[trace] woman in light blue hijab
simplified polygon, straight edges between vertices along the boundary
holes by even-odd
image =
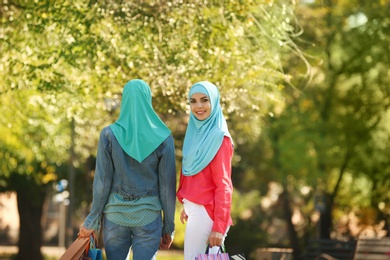
[[[210,82],[205,81],[199,82],[192,86],[189,93],[189,98],[191,103],[191,96],[195,93],[201,93],[209,97],[211,105],[211,112],[208,118],[200,121],[194,114],[192,110],[190,113],[190,117],[183,145],[183,160],[182,165],[183,175],[187,176],[191,176],[196,174],[206,167],[212,160],[219,149],[225,136],[231,138],[220,104],[220,95],[216,86]]]
[[[183,145],[183,154],[182,167],[177,197],[184,207],[180,217],[182,224],[187,221],[184,246],[184,260],[192,260],[200,254],[204,253],[208,244],[211,248],[208,253],[217,253],[225,238],[232,223],[231,214],[231,207],[233,187],[231,177],[231,162],[233,154],[233,142],[226,123],[220,104],[220,95],[217,87],[209,82],[204,81],[196,83],[192,86],[189,93],[190,109],[190,117]]]
[[[150,87],[142,80],[136,79],[128,82],[123,89],[121,107],[119,118],[114,124],[104,127],[100,133],[93,186],[93,199],[90,211],[79,231],[78,237],[89,237],[92,232],[99,230],[103,218],[103,236],[107,260],[127,259],[131,247],[133,259],[156,259],[157,249],[168,249],[172,242],[175,228],[174,219],[176,196],[176,168],[174,146],[174,141],[171,132],[154,111],[152,104],[152,97]]]

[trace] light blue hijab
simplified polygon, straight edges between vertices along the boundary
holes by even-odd
[[[110,125],[110,127],[123,150],[130,156],[135,159],[140,163],[154,151],[171,133],[168,127],[161,120],[152,107],[152,97],[150,88],[147,83],[139,79],[135,79],[128,82],[124,87],[122,95],[121,108],[119,118],[115,123]]]
[[[232,140],[220,105],[220,95],[217,87],[213,84],[206,81],[195,83],[190,89],[189,98],[195,93],[201,93],[206,95],[209,97],[211,104],[211,112],[209,117],[204,120],[198,120],[193,114],[191,110],[190,116],[184,140],[183,149],[182,172],[184,176],[191,176],[195,175],[205,168],[213,159],[220,148],[224,138],[224,136],[228,136],[232,142]]]

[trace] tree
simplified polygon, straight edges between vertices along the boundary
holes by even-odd
[[[285,93],[286,101],[283,108],[277,107],[267,122],[265,131],[273,149],[270,158],[276,159],[264,169],[275,173],[275,179],[282,183],[286,183],[284,190],[289,192],[291,212],[300,212],[305,222],[296,223],[290,232],[300,232],[304,225],[305,232],[297,234],[304,239],[308,236],[312,237],[349,239],[360,235],[347,227],[348,232],[340,232],[336,227],[345,212],[358,212],[366,207],[366,199],[361,199],[363,194],[373,194],[375,199],[371,200],[378,210],[378,205],[382,205],[381,216],[389,214],[382,208],[388,196],[382,191],[388,188],[388,182],[384,180],[388,174],[388,159],[383,157],[388,151],[388,132],[389,90],[388,83],[390,78],[385,68],[389,66],[388,53],[388,20],[389,3],[385,1],[376,1],[365,4],[358,1],[313,1],[300,5],[296,10],[297,16],[304,32],[299,39],[306,52],[302,52],[311,64],[312,79],[309,85],[303,89],[287,88]],[[288,73],[293,75],[301,70],[303,64],[294,57],[285,68]],[[311,218],[319,213],[318,229],[313,231]],[[293,84],[300,86],[307,85],[298,78],[294,78]],[[311,186],[311,191],[304,195],[301,191]],[[291,222],[291,214],[287,214],[286,222]],[[301,201],[307,201],[306,207],[302,207]],[[371,185],[375,185],[375,191],[371,191]],[[363,180],[365,185],[356,185]]]
[[[388,190],[389,91],[388,58],[389,34],[388,1],[377,1],[366,3],[359,1],[302,1],[295,10],[298,24],[296,28],[302,28],[302,35],[295,41],[302,49],[298,55],[291,56],[285,55],[284,70],[290,75],[303,75],[309,63],[310,81],[306,78],[294,77],[291,82],[292,86],[283,89],[284,102],[274,102],[270,108],[269,116],[265,116],[261,136],[246,147],[240,147],[236,150],[243,159],[238,170],[242,172],[239,179],[242,189],[249,190],[259,187],[262,196],[266,196],[268,189],[267,184],[274,181],[281,184],[283,192],[278,193],[280,200],[274,202],[274,208],[268,207],[267,212],[274,209],[272,218],[284,218],[289,236],[288,241],[279,240],[275,245],[293,247],[296,258],[304,247],[308,238],[318,237],[325,238],[352,239],[362,235],[365,228],[384,219],[388,222],[388,193],[383,191]],[[360,223],[352,224],[353,220],[345,220],[349,214],[362,215],[371,208],[378,212],[378,219],[359,218]],[[306,62],[299,57],[306,57]],[[342,230],[336,227],[343,226]]]
[[[315,149],[317,153],[318,172],[326,184],[324,197],[328,197],[322,220],[321,237],[330,237],[332,228],[332,214],[343,179],[350,172],[359,172],[359,168],[354,168],[352,164],[363,159],[358,153],[359,149],[372,141],[375,134],[380,128],[380,123],[389,107],[389,89],[384,83],[390,79],[383,68],[390,61],[382,58],[386,56],[389,38],[380,36],[385,31],[389,29],[385,26],[378,26],[378,21],[385,24],[388,19],[386,14],[389,8],[388,3],[378,1],[368,4],[353,3],[349,1],[338,1],[333,3],[327,2],[325,6],[324,19],[326,29],[322,37],[323,41],[318,40],[319,44],[324,47],[324,66],[315,77],[316,81],[320,75],[327,75],[312,91],[308,91],[309,97],[318,112],[317,117],[320,124],[318,131],[323,142],[315,145]],[[335,183],[325,177],[330,174],[336,174]],[[369,157],[364,161],[370,161],[374,158]],[[333,28],[342,28],[337,31]],[[373,97],[372,93],[377,93]]]

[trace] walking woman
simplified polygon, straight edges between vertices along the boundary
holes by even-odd
[[[104,128],[101,132],[99,140],[95,173],[93,185],[93,199],[91,209],[79,231],[79,237],[88,237],[91,233],[100,229],[102,213],[104,214],[103,239],[107,260],[125,260],[131,247],[134,259],[145,260],[155,259],[158,249],[168,249],[171,245],[174,233],[174,218],[176,194],[176,170],[175,163],[174,142],[171,132],[154,111],[152,105],[152,99],[150,87],[144,81],[136,79],[128,82],[123,89],[119,119],[113,124]]]

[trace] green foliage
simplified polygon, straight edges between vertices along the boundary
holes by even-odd
[[[260,134],[261,115],[266,112],[271,104],[283,101],[280,95],[281,83],[287,76],[281,70],[280,56],[292,46],[291,36],[294,30],[292,23],[294,13],[287,3],[269,1],[257,3],[251,1],[240,3],[233,2],[211,4],[206,2],[183,3],[178,0],[163,4],[158,1],[126,2],[93,2],[65,1],[53,4],[49,1],[8,1],[1,7],[3,30],[0,36],[3,62],[0,66],[0,93],[5,112],[0,117],[2,123],[1,132],[7,132],[2,140],[7,150],[19,152],[23,157],[36,156],[35,160],[61,164],[67,156],[73,139],[79,166],[95,149],[99,129],[113,121],[106,111],[110,110],[104,101],[116,99],[126,81],[132,78],[142,78],[151,84],[154,94],[154,105],[170,126],[178,120],[168,115],[181,115],[187,108],[186,94],[190,85],[199,80],[209,80],[220,86],[225,110],[232,122],[241,121],[240,124],[232,124],[232,132],[236,133],[238,143],[244,144],[249,139]],[[76,134],[71,134],[73,121]],[[8,147],[9,142],[19,143]],[[184,116],[179,124],[185,123]],[[178,136],[184,131],[179,129]]]
[[[283,56],[286,72],[291,75],[300,75],[309,68],[310,80],[295,76],[291,81],[292,87],[282,88],[283,102],[275,102],[270,107],[268,115],[262,117],[263,121],[260,138],[254,138],[253,142],[236,147],[236,161],[233,177],[234,183],[243,191],[258,189],[262,198],[267,197],[270,190],[267,184],[274,181],[283,185],[283,189],[288,190],[291,197],[291,207],[294,212],[295,230],[302,241],[318,234],[320,204],[318,198],[325,195],[332,198],[333,225],[328,228],[332,231],[332,237],[342,239],[359,236],[368,230],[373,230],[379,236],[383,234],[377,230],[389,223],[388,197],[389,181],[389,116],[390,94],[388,69],[389,65],[389,20],[388,15],[390,6],[388,1],[372,1],[368,4],[357,1],[335,1],[329,2],[315,1],[311,4],[300,3],[295,10],[302,34],[296,41],[302,49],[298,55],[289,53]],[[281,205],[276,205],[267,211],[276,219],[281,215]],[[278,240],[285,246],[291,246],[291,241]],[[300,55],[306,58],[309,66]],[[299,90],[293,86],[302,86]],[[274,238],[271,233],[268,238]]]
[[[46,0],[32,1],[8,0],[1,3],[0,10],[1,27],[0,34],[1,61],[0,66],[0,101],[1,105],[0,122],[0,190],[18,190],[10,179],[12,175],[34,180],[38,186],[45,186],[58,178],[67,178],[65,171],[71,166],[76,166],[76,183],[91,182],[92,177],[87,160],[95,154],[98,135],[101,128],[115,120],[122,87],[131,78],[141,78],[150,84],[153,92],[153,104],[164,120],[172,129],[176,139],[178,160],[188,112],[187,95],[189,87],[197,81],[208,80],[220,87],[223,105],[238,152],[258,138],[261,132],[262,117],[272,109],[283,106],[284,81],[289,85],[292,77],[283,71],[282,62],[286,53],[297,51],[294,41],[297,37],[295,29],[294,5],[288,0],[234,1],[217,2],[197,1],[105,1],[89,1],[67,0],[56,2]],[[89,203],[84,202],[76,214],[81,218]],[[239,209],[243,207],[256,208],[254,204],[236,204]],[[256,180],[256,166],[249,170]],[[239,163],[240,154],[236,152],[235,164]],[[235,217],[239,222],[241,217],[235,212]],[[76,198],[90,198],[83,194]],[[256,222],[258,216],[254,216],[251,223]],[[251,193],[243,198],[252,198]],[[88,184],[83,190],[89,189]]]
[[[377,209],[377,216],[388,221],[388,213],[385,209],[388,202],[388,195],[382,192],[389,188],[388,147],[389,134],[387,130],[389,123],[389,75],[384,68],[389,66],[388,52],[389,34],[388,2],[375,1],[366,6],[358,1],[336,1],[328,5],[316,1],[311,5],[302,5],[297,10],[297,15],[305,31],[300,38],[304,44],[308,43],[304,53],[312,64],[312,80],[309,87],[302,90],[286,89],[286,104],[281,113],[275,114],[266,121],[269,126],[265,131],[272,144],[273,151],[270,164],[265,167],[267,171],[276,173],[274,178],[285,185],[294,194],[299,194],[299,189],[307,185],[313,188],[316,192],[329,194],[333,201],[334,223],[345,217],[346,212],[357,212],[362,208],[372,207]],[[293,66],[297,62],[294,56],[287,70],[292,74],[301,68]],[[359,235],[351,230],[347,233],[343,234],[335,230],[334,234],[339,238],[345,235]],[[304,84],[299,78],[294,78],[294,85]],[[299,181],[300,186],[294,186],[290,176]],[[303,213],[315,215],[315,208],[312,209]]]

